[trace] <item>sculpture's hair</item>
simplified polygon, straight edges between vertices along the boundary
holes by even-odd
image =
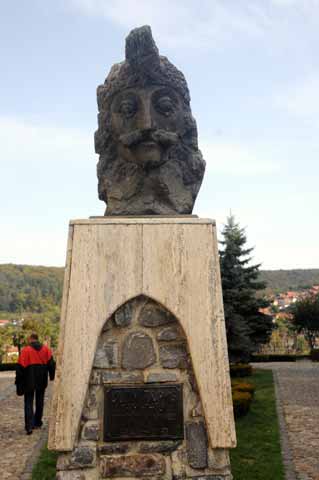
[[[171,87],[178,91],[185,102],[189,105],[190,101],[190,96],[187,84],[183,73],[176,68],[166,57],[160,56],[152,35],[151,29],[148,25],[143,27],[132,30],[126,39],[126,60],[113,66],[103,85],[100,85],[97,90],[97,96],[99,112],[107,110],[109,104],[108,100],[116,93],[126,88],[148,85],[161,85]]]

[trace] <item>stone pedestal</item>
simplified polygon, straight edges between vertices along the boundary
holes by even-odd
[[[49,448],[61,452],[58,463],[58,479],[63,480],[113,478],[122,478],[227,480],[231,478],[228,454],[228,449],[235,446],[235,437],[220,279],[216,229],[213,221],[188,217],[161,218],[157,217],[131,218],[103,217],[94,219],[72,221],[70,227],[66,271],[65,276],[57,370],[49,429]],[[118,441],[110,435],[106,396],[109,387],[141,388],[150,393],[152,384],[161,392],[161,386],[171,386],[182,390],[182,434],[172,438],[164,425],[158,437],[151,439],[148,423],[151,417],[145,412],[145,439],[140,431],[135,438],[130,437],[130,425],[123,427]]]

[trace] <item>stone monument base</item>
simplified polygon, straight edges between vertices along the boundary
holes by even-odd
[[[172,218],[99,219],[71,222],[63,301],[57,372],[49,432],[49,448],[60,452],[57,467],[57,480],[137,479],[180,480],[231,480],[228,450],[235,446],[235,437],[221,292],[215,224],[209,220],[176,217]]]

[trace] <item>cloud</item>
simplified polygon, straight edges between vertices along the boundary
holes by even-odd
[[[318,127],[319,123],[318,119],[319,115],[319,72],[309,77],[300,81],[301,82],[289,86],[283,91],[274,96],[274,103],[276,107],[286,111],[295,116],[313,120]]]
[[[300,12],[304,12],[310,15],[312,12],[312,14],[317,12],[318,13],[317,9],[319,8],[319,0],[270,0],[270,3],[276,7],[278,7],[288,9],[297,8]]]
[[[16,216],[11,221],[20,222],[28,218],[32,221],[38,220],[49,223],[68,213],[72,215],[87,215],[87,211],[90,207],[93,213],[96,208],[103,208],[98,206],[96,187],[97,183],[95,169],[97,157],[94,153],[93,133],[85,130],[41,124],[19,118],[0,116],[0,159],[2,175],[2,186],[0,192],[0,208],[2,217]]]
[[[9,224],[5,225],[2,224],[2,230],[0,242],[1,246],[0,253],[0,263],[11,263],[22,264],[45,265],[50,266],[52,265],[63,266],[65,262],[67,239],[67,223],[64,228],[58,230],[54,228],[46,228],[33,225],[29,228],[18,225]]]
[[[256,147],[249,147],[245,145],[237,144],[229,142],[209,141],[204,140],[201,144],[200,147],[207,164],[207,173],[213,173],[224,174],[236,176],[252,176],[268,174],[274,174],[280,170],[280,161],[275,162],[271,153],[265,154],[268,150],[264,146]]]
[[[188,0],[137,0],[68,0],[68,6],[86,15],[103,17],[120,27],[126,30],[145,24],[150,24],[161,44],[167,47],[180,47],[209,49],[214,48],[220,48],[228,44],[238,44],[239,38],[247,38],[251,40],[267,39],[276,43],[276,38],[287,35],[294,39],[294,29],[292,21],[300,21],[300,14],[307,20],[319,20],[319,0],[233,0],[226,2],[222,0],[201,0],[199,9],[197,2]]]
[[[13,117],[0,116],[0,129],[1,161],[5,161],[8,164],[18,162],[22,164],[31,163],[39,163],[46,166],[59,163],[82,162],[87,160],[88,156],[92,156],[92,152],[94,152],[93,141],[93,134],[77,129],[47,125],[43,125],[31,121]]]
[[[271,0],[271,3],[276,6],[281,7],[290,7],[294,6],[298,3],[300,3],[300,0]]]
[[[47,125],[34,122],[29,119],[0,116],[0,160],[2,172],[6,180],[1,188],[0,195],[4,199],[9,198],[12,203],[12,196],[17,203],[19,196],[25,202],[35,196],[39,198],[44,195],[53,202],[57,194],[66,198],[68,194],[71,200],[75,197],[74,192],[77,184],[82,181],[81,188],[84,184],[84,179],[89,183],[95,182],[95,166],[97,159],[94,153],[93,132],[79,129],[52,125]]]
[[[0,242],[0,262],[47,264],[63,264],[65,252],[68,220],[75,217],[85,217],[103,212],[103,205],[97,201],[95,165],[97,158],[94,154],[93,133],[79,129],[40,124],[28,119],[0,116],[0,139],[2,184],[0,192],[0,208],[2,220]]]

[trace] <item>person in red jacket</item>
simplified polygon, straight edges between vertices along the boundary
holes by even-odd
[[[46,346],[41,344],[36,333],[32,333],[28,339],[28,345],[22,349],[18,361],[16,372],[16,386],[18,395],[24,395],[25,428],[28,435],[32,434],[33,428],[41,428],[43,411],[45,390],[48,384],[48,374],[51,381],[54,380],[55,372],[55,362],[53,358],[51,350]],[[35,413],[33,408],[34,398],[35,396]]]

